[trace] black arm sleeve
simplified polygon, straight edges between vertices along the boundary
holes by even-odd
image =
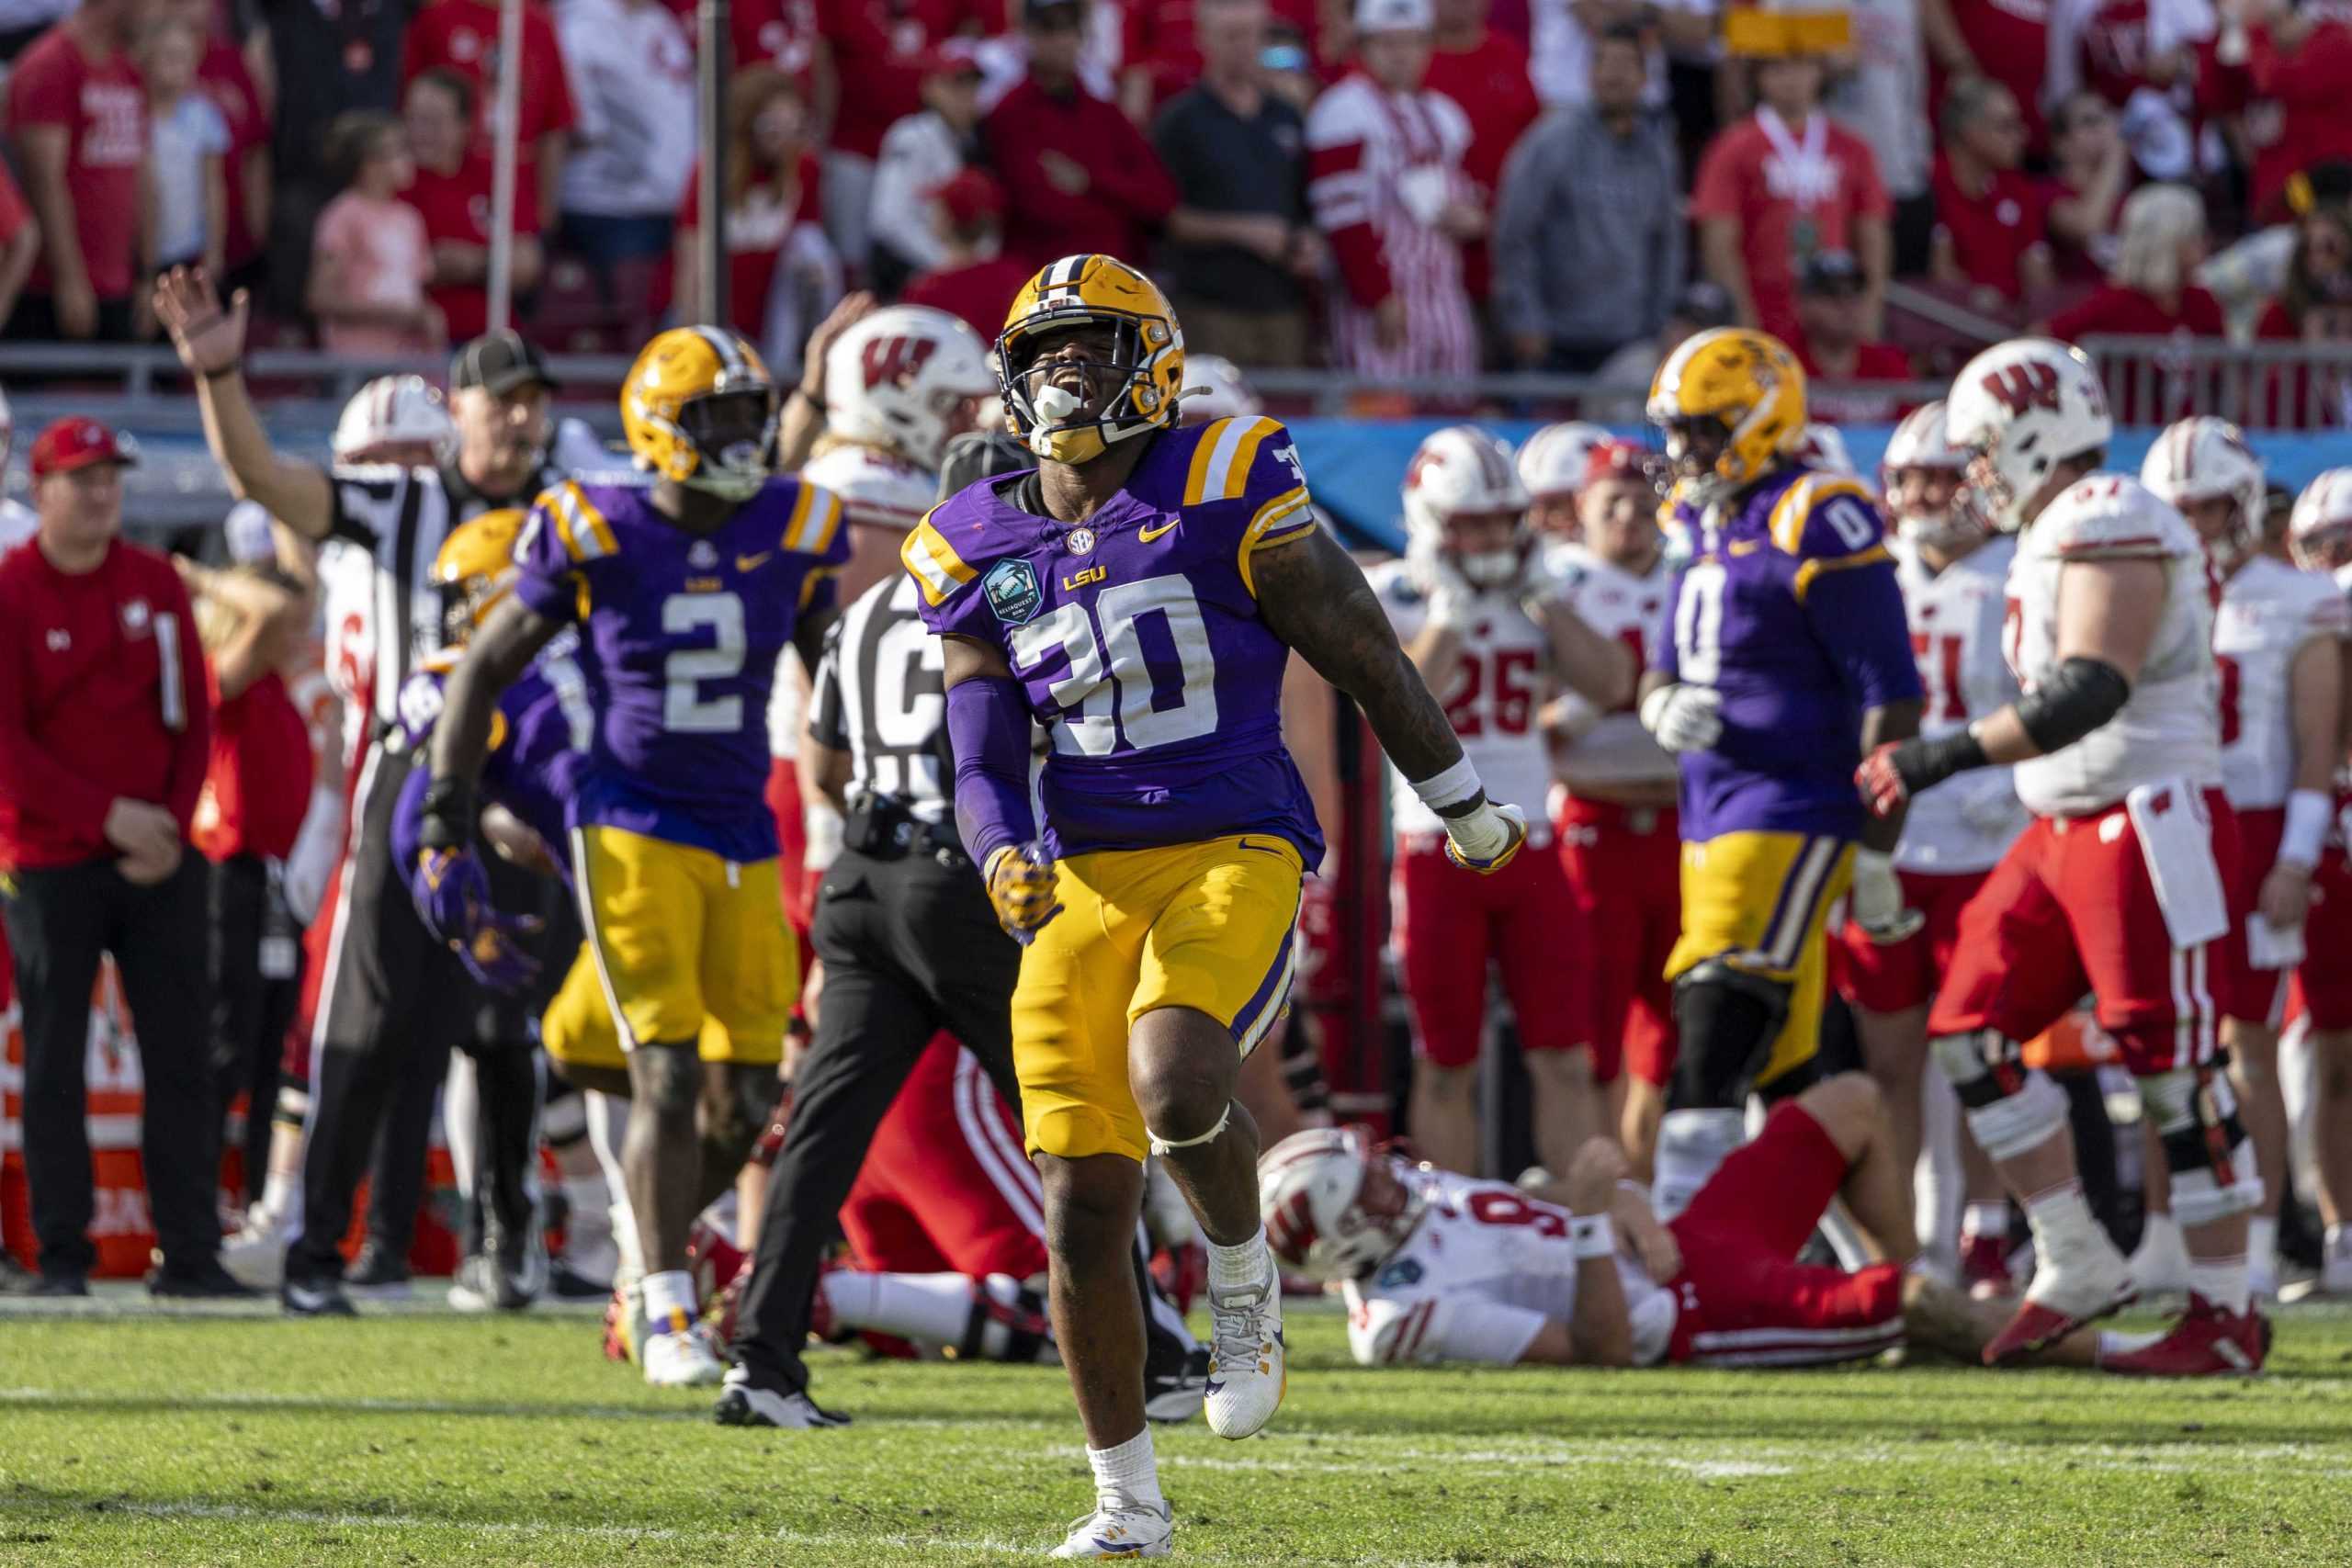
[[[2054,673],[2017,703],[2018,720],[2042,754],[2050,754],[2075,742],[2112,719],[2129,699],[2132,684],[2119,670],[2103,660],[2079,656],[2064,660]]]

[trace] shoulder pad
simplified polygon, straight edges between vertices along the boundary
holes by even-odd
[[[846,560],[850,540],[842,529],[843,507],[840,498],[821,486],[804,479],[770,481],[772,485],[787,484],[793,487],[792,507],[784,530],[782,544],[786,550],[836,561]]]
[[[1863,482],[1848,476],[1808,470],[1800,474],[1771,505],[1769,526],[1773,544],[1785,554],[1811,558],[1836,558],[1858,554],[1883,546],[1886,532],[1883,517],[1875,496]]]
[[[916,581],[927,606],[936,609],[978,577],[977,566],[967,562],[947,538],[948,531],[968,537],[976,530],[983,546],[986,542],[985,518],[977,504],[965,504],[968,491],[927,513],[901,543],[901,565]],[[983,563],[989,558],[975,550]]]
[[[2168,558],[2202,553],[2202,545],[2181,514],[2130,477],[2103,473],[2086,477],[2052,502],[2030,525],[2038,548],[2048,555],[2070,558]]]
[[[2285,597],[2292,616],[2309,634],[2352,637],[2352,601],[2348,601],[2329,577],[2321,574],[2290,569]]]
[[[565,561],[573,567],[618,553],[618,539],[599,502],[577,480],[567,480],[541,493],[535,502],[516,547],[519,559],[546,558],[545,541],[536,536],[550,532]]]
[[[844,446],[819,457],[803,469],[803,481],[813,481],[842,500],[851,523],[910,527],[934,502],[938,481],[913,464],[866,448]]]

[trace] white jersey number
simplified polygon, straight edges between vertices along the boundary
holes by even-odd
[[[1681,594],[1676,605],[1674,626],[1679,681],[1690,683],[1713,686],[1721,673],[1721,637],[1728,574],[1718,561],[1705,560],[1692,564],[1685,573]]]
[[[1061,712],[1054,731],[1057,749],[1096,757],[1114,751],[1122,735],[1130,749],[1140,750],[1179,742],[1214,732],[1217,723],[1214,660],[1204,615],[1189,581],[1180,574],[1165,574],[1106,589],[1097,598],[1092,619],[1080,604],[1068,603],[1014,629],[1010,639],[1017,664],[1032,669],[1057,647],[1068,656],[1069,672],[1050,684],[1051,696]]]
[[[714,637],[713,647],[673,650],[665,660],[664,728],[671,732],[690,734],[731,733],[742,728],[742,698],[736,694],[708,700],[703,695],[701,682],[732,678],[741,673],[747,650],[743,604],[734,592],[673,594],[662,603],[662,630],[673,637],[708,629]]]

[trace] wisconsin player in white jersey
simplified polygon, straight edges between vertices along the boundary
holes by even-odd
[[[1487,878],[1461,878],[1446,860],[1443,822],[1400,777],[1392,780],[1394,931],[1417,1044],[1409,1121],[1417,1142],[1434,1158],[1453,1168],[1477,1168],[1476,1066],[1486,1025],[1490,959],[1510,999],[1533,1089],[1533,1125],[1539,1156],[1554,1162],[1574,1153],[1600,1126],[1584,921],[1556,856],[1544,852],[1550,770],[1540,711],[1558,683],[1591,684],[1606,706],[1631,701],[1636,666],[1614,645],[1601,643],[1532,575],[1527,502],[1508,447],[1488,433],[1464,424],[1438,430],[1422,442],[1408,468],[1403,493],[1408,553],[1368,575],[1392,626],[1494,799],[1527,813],[1532,851]]]
[[[2335,956],[2352,952],[2352,880],[2339,812],[2339,828],[2324,850],[2313,883],[2313,905],[2306,924],[2307,962],[2298,970],[2293,988],[2307,1022],[2311,1048],[2319,1065],[2311,1112],[2319,1206],[2325,1231],[2322,1270],[2313,1287],[2322,1296],[2352,1297],[2352,967]],[[2290,514],[2288,541],[2294,558],[2306,571],[2328,575],[2342,590],[2352,592],[2352,467],[2324,470],[2298,496]],[[2339,780],[2339,806],[2352,794]]]
[[[1894,856],[1906,907],[1920,912],[1926,923],[1902,941],[1881,944],[1849,920],[1841,934],[1838,987],[1854,1012],[1864,1065],[1885,1098],[1901,1168],[1913,1169],[1922,1148],[1928,1005],[1951,962],[1962,909],[2026,823],[2008,770],[1996,767],[1947,782],[1913,801]],[[1897,426],[1883,455],[1883,478],[1888,511],[1897,525],[1893,552],[1925,695],[1919,734],[1929,739],[1954,733],[2015,700],[2020,693],[2003,654],[2004,596],[2017,541],[1996,532],[1964,483],[1968,454],[1950,442],[1943,402],[1920,406]],[[1949,1244],[1947,1201],[1920,1222],[1940,1261],[1959,1262],[1939,1249]],[[1955,1177],[1956,1148],[1939,1160],[1939,1194]],[[1996,1270],[2003,1256],[1999,1237],[1985,1238]]]
[[[1552,818],[1563,869],[1588,923],[1596,1077],[1610,1092],[1612,1119],[1636,1171],[1646,1180],[1677,1048],[1671,990],[1664,973],[1681,925],[1677,764],[1640,723],[1631,700],[1606,711],[1571,691],[1547,708],[1555,788]],[[1575,486],[1581,542],[1548,545],[1545,563],[1565,603],[1600,637],[1623,645],[1638,668],[1648,667],[1663,629],[1672,583],[1646,453],[1637,446],[1604,436],[1579,447],[1587,460]]]
[[[2263,468],[2236,426],[2213,417],[2178,421],[2161,434],[2143,464],[2142,481],[2189,520],[2223,584],[2213,644],[2219,676],[2222,788],[2238,818],[2239,863],[2230,888],[2233,926],[2219,975],[2224,1038],[2267,1195],[2250,1224],[2249,1259],[2256,1295],[2275,1295],[2277,1208],[2286,1190],[2287,1115],[2278,1076],[2278,1034],[2290,974],[2303,955],[2314,873],[2333,825],[2335,778],[2341,758],[2344,639],[2352,634],[2352,606],[2328,577],[2302,570],[2261,548],[2267,494]],[[2184,1287],[2186,1279],[2151,1280],[2134,1255],[2135,1276],[2143,1290]]]
[[[2268,1326],[2248,1301],[2246,1222],[2263,1190],[2220,1057],[2214,953],[2230,929],[2225,887],[2236,858],[2234,824],[2222,800],[2211,623],[2218,585],[2188,524],[2132,478],[2098,471],[2113,430],[2097,373],[2082,351],[2048,340],[2021,338],[1980,354],[1953,384],[1947,412],[1951,438],[1973,451],[1969,482],[2003,530],[2023,532],[2009,581],[2008,657],[2026,695],[1958,731],[1879,748],[1857,770],[1863,798],[1883,811],[1960,773],[2013,762],[2018,795],[2035,818],[1962,913],[1959,946],[1930,1013],[1931,1052],[1956,1089],[1972,1131],[2026,1208],[2036,1243],[2036,1274],[2014,1318],[1984,1354],[1996,1364],[2046,1344],[2134,1299],[2127,1266],[2084,1201],[2061,1090],[2018,1061],[2017,1043],[2041,1033],[2089,993],[2159,1133],[2192,1263],[2190,1308],[2164,1337],[2112,1361],[2116,1370],[2164,1376],[2252,1371],[2264,1361]]]
[[[1358,1131],[1321,1130],[1293,1135],[1261,1160],[1261,1202],[1271,1246],[1291,1271],[1344,1285],[1351,1354],[1363,1366],[1457,1363],[1801,1367],[1866,1359],[1904,1342],[1973,1358],[1998,1319],[1896,1260],[1909,1256],[1907,1220],[1878,1093],[1864,1076],[1844,1073],[1779,1104],[1757,1138],[1732,1153],[1671,1224],[1661,1224],[1628,1183],[1623,1154],[1606,1137],[1591,1141],[1557,1181],[1536,1192],[1461,1176],[1371,1147]],[[1889,1258],[1850,1272],[1794,1260],[1833,1198],[1842,1198]],[[2093,1365],[2116,1337],[2081,1336],[2047,1359]]]
[[[1536,533],[1547,569],[1557,559],[1565,566],[1569,559],[1557,554],[1578,543],[1582,533],[1578,502],[1592,448],[1611,439],[1606,428],[1585,421],[1567,421],[1546,425],[1531,435],[1518,453],[1516,464],[1521,481],[1530,496],[1530,522]]]

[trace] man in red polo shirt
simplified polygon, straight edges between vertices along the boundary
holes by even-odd
[[[1835,425],[1893,422],[1904,410],[1903,400],[1890,393],[1871,390],[1858,383],[1909,381],[1914,378],[1906,355],[1893,344],[1870,340],[1862,314],[1863,276],[1858,261],[1847,252],[1825,251],[1809,257],[1799,276],[1796,310],[1802,332],[1792,344],[1806,374],[1808,409],[1812,418]]]
[[[2045,200],[2032,181],[2019,170],[2028,134],[2027,122],[2010,91],[1996,81],[1975,76],[1952,84],[1939,114],[1943,146],[1930,181],[1937,221],[1931,243],[1930,272],[1938,283],[1967,286],[1978,309],[1999,313],[2052,288],[2055,273],[2045,228]]]
[[[41,228],[42,254],[8,329],[14,337],[128,340],[131,337],[140,215],[153,191],[145,171],[148,131],[144,89],[127,52],[136,0],[85,0],[23,53],[7,76],[7,122],[20,151],[28,196]]]
[[[1083,8],[1074,0],[1033,0],[1024,12],[1023,31],[1031,52],[1028,74],[981,122],[982,141],[1008,195],[1006,232],[1016,257],[1036,267],[1063,255],[1096,252],[1141,265],[1150,238],[1176,210],[1180,194],[1151,145],[1117,107],[1086,90],[1076,72],[1083,39]]]
[[[69,417],[43,431],[30,455],[40,528],[34,543],[0,559],[0,865],[25,1042],[24,1153],[45,1295],[84,1295],[92,1264],[93,1170],[85,1119],[90,1003],[101,956],[112,953],[135,1021],[144,1082],[143,1172],[163,1261],[148,1280],[156,1296],[236,1297],[248,1293],[221,1269],[214,1190],[220,1121],[206,1057],[205,873],[185,847],[209,761],[210,728],[204,665],[187,593],[167,558],[119,538],[129,445],[96,421]]]
[[[557,209],[564,151],[577,118],[557,32],[544,7],[527,3],[524,6],[517,116],[517,190],[530,192],[539,212]],[[452,70],[473,84],[479,114],[476,150],[487,155],[493,136],[501,7],[492,0],[435,0],[418,12],[405,37],[401,74],[404,85],[435,67]],[[463,337],[452,327],[453,340]]]

